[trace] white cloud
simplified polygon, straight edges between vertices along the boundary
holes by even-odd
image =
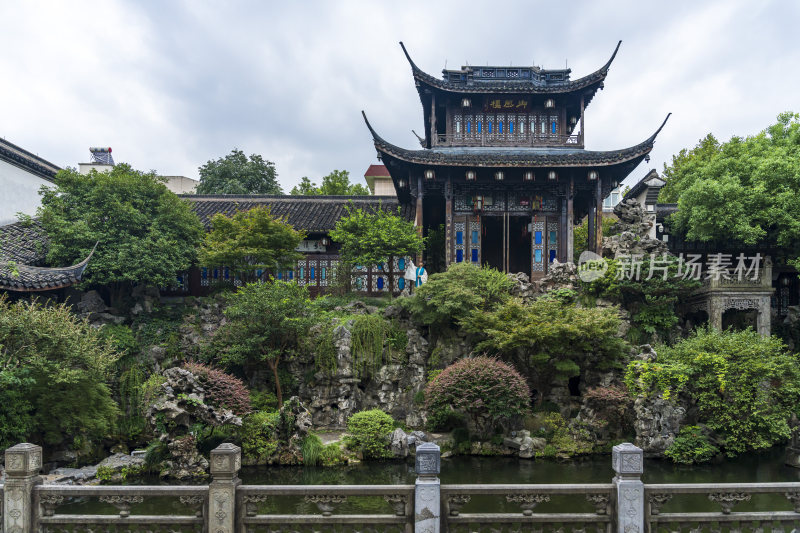
[[[568,61],[575,78],[602,66],[619,38],[624,41],[602,92],[598,93],[587,110],[587,149],[614,149],[636,144],[651,134],[669,110],[675,114],[658,139],[650,166],[658,168],[682,147],[691,147],[709,131],[721,138],[755,133],[773,121],[776,114],[795,106],[800,50],[793,44],[800,7],[797,3],[732,1],[649,3],[633,1],[552,3],[500,0],[489,3],[464,1],[383,3],[363,1],[283,3],[243,2],[138,2],[117,0],[100,3],[48,1],[0,4],[0,102],[0,135],[60,165],[74,165],[87,158],[89,145],[111,144],[116,158],[140,168],[196,177],[197,167],[237,147],[274,161],[285,190],[305,175],[317,180],[333,168],[349,170],[358,179],[376,156],[359,111],[365,109],[373,124],[386,139],[409,148],[417,146],[410,129],[422,130],[421,109],[408,66],[397,42],[403,39],[417,64],[436,76],[444,65],[532,63],[555,69]],[[646,170],[640,167],[631,177],[638,179]]]

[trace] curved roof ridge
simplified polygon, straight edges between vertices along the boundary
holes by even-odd
[[[647,139],[635,145],[623,149],[606,151],[574,150],[563,150],[559,147],[492,147],[485,149],[477,147],[466,152],[460,151],[461,147],[438,149],[409,150],[390,143],[382,138],[367,121],[367,125],[372,134],[376,149],[401,160],[426,164],[446,164],[460,166],[513,166],[517,164],[538,164],[544,166],[585,166],[615,164],[647,155],[652,149],[656,138],[665,125],[672,113],[669,113],[658,129]]]
[[[476,92],[480,93],[515,92],[522,92],[543,94],[572,92],[604,81],[623,41],[619,40],[610,58],[603,66],[591,73],[578,79],[560,83],[548,84],[538,84],[530,82],[522,82],[518,80],[511,80],[491,82],[482,82],[470,85],[461,85],[439,79],[424,71],[413,61],[402,41],[399,43],[412,69],[413,75],[418,81],[439,89],[452,92]],[[506,85],[507,82],[514,85]]]

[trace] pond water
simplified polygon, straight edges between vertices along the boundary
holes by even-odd
[[[455,457],[443,459],[440,477],[443,484],[543,484],[610,483],[613,476],[611,456],[598,456],[567,462],[533,461],[507,457]],[[645,460],[644,483],[721,483],[800,482],[800,470],[783,465],[784,452],[781,446],[762,453],[750,453],[731,460],[702,466],[683,466],[660,460]],[[311,467],[267,467],[242,469],[240,476],[244,484],[256,485],[385,484],[413,484],[415,480],[413,460],[364,463],[333,468]],[[593,508],[585,499],[572,496],[553,496],[551,502],[537,506],[536,512],[593,512]],[[702,496],[677,496],[662,508],[663,512],[716,511],[720,508]],[[276,497],[261,507],[259,512],[282,513],[315,513],[314,506],[303,502],[302,498]],[[462,512],[516,512],[518,506],[506,502],[503,497],[475,497],[463,508]],[[792,510],[792,506],[783,496],[779,495],[754,495],[752,501],[737,505],[736,511],[761,510]],[[339,513],[389,512],[390,508],[381,498],[349,498],[348,502],[336,507]],[[188,509],[169,499],[153,498],[133,508],[132,513],[163,514],[186,514]],[[64,506],[58,512],[77,513],[117,513],[112,506],[89,500]],[[158,481],[145,479],[145,484]]]

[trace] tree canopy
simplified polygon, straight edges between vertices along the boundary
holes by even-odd
[[[727,142],[721,143],[711,134],[701,140],[695,148],[681,151],[664,170],[665,185],[660,194],[660,201],[678,203],[678,211],[670,217],[675,229],[685,233],[688,239],[701,241],[734,240],[747,245],[759,244],[784,249],[790,262],[798,267],[800,255],[800,116],[795,113],[781,113],[776,123],[755,136],[733,137]]]
[[[412,222],[405,220],[398,212],[394,214],[383,209],[367,210],[346,206],[347,214],[338,220],[334,229],[330,233],[331,238],[341,245],[340,255],[347,262],[368,266],[388,263],[387,270],[390,287],[394,287],[394,269],[390,267],[394,262],[394,258],[420,253],[425,241],[417,232]]]
[[[350,184],[349,171],[334,170],[323,178],[319,187],[307,177],[303,177],[300,184],[292,188],[291,195],[342,195],[346,196],[361,195],[370,195],[369,189],[363,185],[359,184]]]
[[[212,230],[206,234],[199,256],[200,262],[207,266],[229,266],[239,279],[250,281],[255,279],[257,269],[277,271],[291,266],[304,256],[295,250],[305,237],[304,233],[296,230],[283,218],[272,216],[270,210],[264,207],[259,207],[244,211],[240,211],[229,217],[217,213],[211,220]]]
[[[43,306],[33,302],[19,301],[11,304],[5,295],[0,295],[0,406],[0,449],[25,441],[57,445],[65,443],[80,451],[86,451],[91,440],[101,439],[111,433],[118,410],[107,385],[115,362],[121,356],[102,340],[100,332],[77,318],[65,305]]]
[[[42,189],[42,203],[38,215],[50,241],[47,259],[51,265],[71,265],[85,258],[97,242],[97,249],[83,276],[84,283],[108,285],[118,288],[129,283],[146,283],[162,286],[174,284],[178,273],[188,269],[195,257],[202,232],[202,225],[187,203],[173,194],[155,174],[138,171],[125,164],[118,164],[109,171],[100,173],[93,171],[84,176],[73,169],[62,170],[54,177],[55,187]]]
[[[224,157],[214,160],[210,160],[198,169],[200,178],[200,182],[197,187],[197,194],[270,194],[275,195],[284,194],[278,182],[274,163],[266,160],[261,155],[253,154],[248,157],[241,150],[233,149],[231,153]]]
[[[251,370],[265,362],[273,373],[279,407],[283,403],[281,383],[279,373],[281,362],[291,357],[297,352],[301,339],[306,336],[313,321],[313,308],[307,288],[293,283],[275,280],[264,283],[259,282],[247,284],[228,296],[228,306],[224,312],[228,322],[218,330],[217,336],[224,348],[220,359],[224,364],[241,366]]]

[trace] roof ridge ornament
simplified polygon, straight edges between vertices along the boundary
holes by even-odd
[[[622,40],[619,40],[617,45],[612,55],[605,65],[599,70],[604,74],[607,74],[607,72],[611,64],[614,60],[622,43]]]

